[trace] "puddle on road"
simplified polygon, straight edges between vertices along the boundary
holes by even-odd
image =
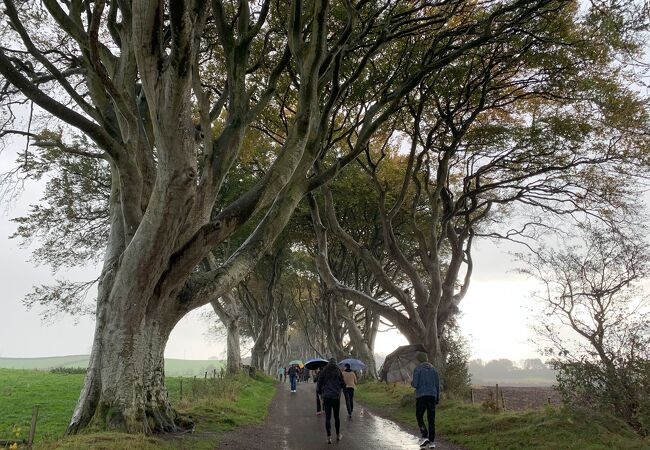
[[[393,422],[375,415],[363,408],[358,411],[358,417],[352,418],[353,423],[355,419],[360,422],[360,427],[355,427],[353,433],[363,435],[362,439],[372,444],[374,448],[399,449],[412,449],[418,445],[418,441],[417,437],[410,433],[406,432]]]

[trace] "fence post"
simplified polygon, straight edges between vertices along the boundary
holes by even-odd
[[[32,414],[31,423],[28,441],[28,448],[32,448],[33,443],[35,434],[37,418],[38,416],[39,405],[34,405],[33,407]]]
[[[502,407],[505,412],[506,409],[506,405],[505,403],[503,389],[501,389],[501,397]]]
[[[206,371],[204,376],[204,380],[207,380],[207,376],[208,372]]]
[[[551,397],[547,397],[548,405],[551,405]]]
[[[495,397],[496,409],[498,412],[499,408],[499,386],[500,385],[496,384],[495,393]]]
[[[474,392],[472,388],[470,388],[471,403],[474,404],[475,402]]]
[[[183,380],[181,376],[180,381],[180,401],[182,401],[183,395]]]

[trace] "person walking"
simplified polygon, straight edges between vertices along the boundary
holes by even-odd
[[[411,384],[415,389],[416,403],[416,418],[421,434],[420,448],[435,448],[435,410],[440,398],[440,385],[438,372],[428,361],[428,354],[421,352],[416,357],[420,363],[413,372],[413,376]],[[424,422],[424,413],[427,412],[427,421],[428,429]]]
[[[351,371],[351,365],[346,363],[345,366],[345,370],[342,372],[343,378],[345,382],[345,386],[343,390],[346,403],[346,407],[348,415],[348,419],[352,419],[354,393],[357,381],[357,378],[355,372]]]
[[[332,443],[331,436],[331,422],[332,414],[334,417],[336,436],[336,440],[339,441],[343,438],[340,432],[340,420],[339,416],[340,408],[340,397],[341,391],[345,384],[341,371],[337,365],[335,358],[331,358],[326,366],[322,370],[318,378],[317,387],[317,392],[323,397],[323,408],[325,412],[325,425],[328,445]]]
[[[292,393],[296,393],[296,387],[298,372],[296,365],[291,365],[289,368],[288,373],[290,380],[290,388]]]
[[[320,416],[322,413],[321,400],[320,395],[318,391],[318,386],[316,386],[316,415]],[[314,370],[313,379],[314,383],[317,383],[321,370],[321,368],[318,368],[315,372]]]
[[[285,374],[285,370],[283,366],[279,366],[277,373],[278,372],[279,381],[282,383],[284,379]]]

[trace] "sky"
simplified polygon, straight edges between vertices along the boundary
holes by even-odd
[[[61,316],[51,323],[42,323],[37,306],[29,311],[23,304],[22,299],[35,285],[46,284],[62,277],[80,281],[94,279],[99,269],[95,267],[53,274],[49,267],[35,266],[31,261],[31,252],[34,248],[21,248],[17,239],[8,239],[17,226],[11,219],[25,213],[29,205],[41,198],[43,183],[26,183],[22,195],[14,201],[0,205],[0,280],[0,357],[42,357],[90,353],[95,322],[89,317],[76,318]],[[530,328],[533,318],[530,311],[535,305],[529,296],[535,286],[523,277],[512,273],[514,265],[506,249],[487,242],[479,242],[474,252],[475,269],[470,290],[461,304],[460,327],[469,344],[472,358],[490,359],[508,358],[516,361],[537,356]],[[217,341],[208,334],[209,321],[205,314],[211,310],[209,306],[192,312],[179,323],[172,333],[165,352],[167,358],[194,359],[205,359],[225,356],[225,344]],[[376,352],[386,354],[408,342],[393,330],[379,333],[376,343]],[[0,156],[0,174],[13,167],[15,156],[8,148]]]

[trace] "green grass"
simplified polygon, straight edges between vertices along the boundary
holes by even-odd
[[[615,449],[650,449],[650,440],[640,438],[627,425],[613,417],[591,411],[570,411],[565,408],[496,413],[484,411],[479,405],[473,405],[452,401],[443,401],[437,409],[436,420],[436,431],[450,441],[463,445],[469,450],[546,449],[596,450]],[[359,385],[354,395],[371,406],[381,407],[392,419],[416,427],[413,400],[407,402],[403,397],[414,391],[408,386],[396,384],[385,384],[370,382]]]
[[[88,367],[89,355],[72,355],[70,356],[66,356],[42,358],[0,358],[0,368],[19,369],[30,369],[47,370],[56,367]]]
[[[75,368],[87,368],[89,361],[89,355],[74,355],[67,356],[40,358],[0,358],[0,368],[17,369],[28,369],[47,370],[58,367]],[[219,372],[224,365],[224,361],[212,360],[195,360],[173,359],[166,358],[165,361],[165,372],[167,376],[195,376],[203,378],[208,371],[208,376],[212,376],[215,369]]]
[[[275,392],[274,379],[259,374],[255,379],[241,375],[221,379],[185,378],[171,377],[166,380],[171,402],[181,414],[191,416],[196,424],[196,433],[177,438],[165,438],[128,435],[120,433],[90,433],[63,439],[63,434],[71,416],[83,383],[83,374],[63,374],[32,370],[0,369],[0,439],[24,439],[28,437],[33,405],[40,404],[35,440],[39,449],[65,449],[88,448],[115,449],[137,448],[146,450],[186,448],[191,449],[214,448],[220,433],[244,425],[260,423],[265,419],[269,404]],[[180,400],[180,386],[183,382],[183,401]]]
[[[19,439],[26,439],[29,433],[33,405],[40,405],[38,414],[37,429],[37,440],[57,438],[61,436],[71,416],[82,386],[84,375],[52,374],[46,372],[31,370],[0,369],[0,439],[14,438],[11,428],[16,424],[21,430]]]

